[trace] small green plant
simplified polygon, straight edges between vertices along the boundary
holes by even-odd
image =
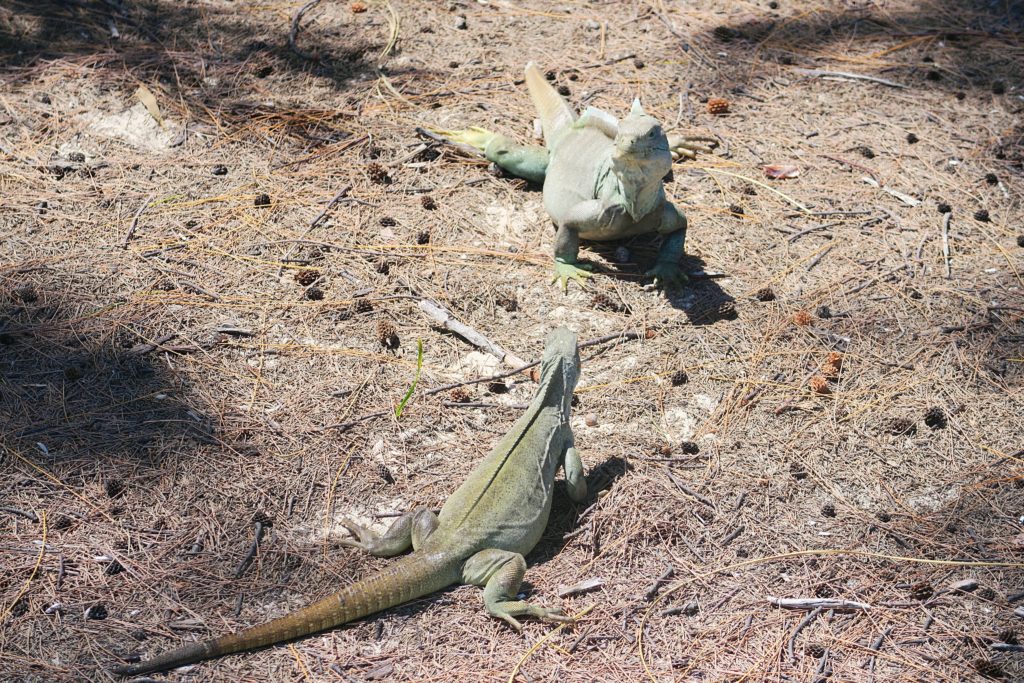
[[[417,362],[415,375],[411,385],[400,402],[395,409],[396,419],[400,419],[404,408],[412,396],[417,385],[421,373],[423,358],[423,347],[422,340],[417,339]]]

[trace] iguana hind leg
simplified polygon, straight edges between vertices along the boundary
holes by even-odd
[[[453,142],[471,146],[483,152],[486,158],[514,176],[539,184],[544,182],[549,159],[548,149],[540,146],[523,145],[502,134],[489,131],[483,128],[474,126],[463,130],[437,132]]]
[[[519,589],[526,571],[526,562],[521,554],[498,549],[488,549],[476,553],[466,561],[463,570],[463,581],[468,584],[484,586],[484,603],[488,613],[509,623],[518,632],[522,627],[516,617],[529,616],[549,621],[572,623],[572,618],[564,615],[560,609],[537,606],[515,598]]]
[[[353,522],[345,520],[341,523],[359,540],[343,539],[338,542],[342,545],[359,548],[377,557],[392,557],[407,551],[410,547],[419,548],[422,543],[438,526],[437,516],[429,510],[420,508],[410,513],[406,513],[397,518],[383,535],[377,533]]]

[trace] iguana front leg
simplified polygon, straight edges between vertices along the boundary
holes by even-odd
[[[692,159],[696,158],[697,153],[703,153],[710,154],[718,144],[718,139],[705,136],[685,136],[674,134],[668,136],[669,149],[675,162],[681,158]]]
[[[377,557],[393,557],[405,552],[411,547],[418,549],[426,539],[437,527],[439,523],[437,516],[432,512],[424,508],[420,508],[410,513],[406,513],[397,518],[383,535],[350,521],[342,521],[342,525],[358,538],[358,541],[350,539],[342,539],[337,542],[345,546],[359,548]]]
[[[497,549],[486,549],[475,554],[464,563],[462,582],[473,585],[484,586],[484,603],[488,613],[507,622],[517,631],[521,631],[522,625],[515,617],[530,616],[549,621],[572,623],[572,618],[565,616],[559,608],[546,608],[516,599],[520,587],[527,568],[524,557],[518,553]]]
[[[684,214],[680,211],[669,201],[665,201],[662,208],[662,213],[659,231],[664,235],[663,240],[655,266],[645,274],[655,279],[655,284],[660,287],[678,287],[688,282],[688,277],[682,268],[680,261],[684,253],[685,238],[687,225],[687,220]]]
[[[489,131],[483,128],[474,126],[464,130],[452,131],[434,131],[453,142],[468,145],[483,152],[486,158],[514,176],[539,184],[544,182],[549,159],[549,151],[542,146],[523,145],[502,134]]]
[[[580,503],[586,500],[588,493],[587,484],[584,472],[582,461],[574,445],[569,444],[563,459],[563,465],[569,497],[573,502]]]

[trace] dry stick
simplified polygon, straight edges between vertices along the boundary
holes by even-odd
[[[130,226],[122,241],[121,248],[127,248],[128,243],[134,234],[138,226],[139,221],[143,213],[149,205],[156,195],[156,193],[150,193],[139,207],[134,216]]]
[[[712,509],[715,509],[714,503],[709,499],[696,492],[682,483],[670,472],[666,471],[666,473],[671,482],[680,490],[704,505]]]
[[[38,516],[33,512],[25,511],[16,508],[5,506],[0,506],[0,512],[5,512],[25,518],[33,522],[38,522],[39,520]]]
[[[808,228],[793,234],[789,237],[787,239],[791,244],[801,237],[810,233],[826,229],[837,226],[842,225],[842,221],[835,221],[837,222],[828,223]]]
[[[313,55],[303,51],[298,47],[296,42],[301,20],[304,14],[315,6],[319,4],[320,0],[310,0],[297,11],[292,20],[288,40],[289,47],[299,56],[304,59],[314,59]]]
[[[806,267],[806,270],[809,272],[833,249],[834,245],[829,245],[825,250],[820,253],[811,260]]]
[[[867,166],[849,160],[844,158],[828,154],[819,154],[821,157],[844,164],[869,174],[876,182],[880,182],[879,180],[877,171]]]
[[[255,521],[255,534],[253,542],[247,554],[243,559],[236,570],[235,578],[240,579],[251,563],[258,549],[263,532],[263,524],[259,521]]]
[[[843,295],[849,296],[862,290],[878,281],[889,277],[907,268],[908,264],[904,264],[882,274],[874,277],[859,285],[844,292]]]
[[[653,600],[660,588],[667,580],[673,576],[674,572],[674,566],[668,565],[662,574],[658,576],[652,584],[644,594],[644,600],[649,601]]]
[[[870,604],[839,599],[829,598],[814,599],[810,598],[781,598],[769,597],[768,602],[773,605],[783,608],[794,609],[816,609],[820,608],[835,609],[867,610],[871,608]]]
[[[890,635],[893,629],[894,628],[890,626],[878,636],[874,642],[869,646],[869,650],[876,654],[879,651],[884,639]],[[876,655],[872,654],[868,661],[861,668],[868,668],[870,672],[873,676],[876,662]]]
[[[351,191],[353,186],[350,184],[340,189],[327,204],[323,210],[310,224],[301,235],[299,239],[304,239],[311,231],[315,229],[326,216],[331,209]],[[284,267],[284,263],[290,259],[295,250],[298,243],[292,243],[285,255],[281,260],[282,264],[279,266],[278,277],[281,277]]]
[[[787,645],[787,650],[790,663],[795,662],[795,642],[800,633],[821,613],[823,607],[817,607],[802,619],[794,630],[789,639]]]
[[[942,229],[943,253],[945,264],[945,277],[950,280],[951,277],[951,260],[949,242],[949,229],[951,218],[951,212],[944,213]]]
[[[509,366],[514,368],[526,365],[524,361],[491,340],[475,329],[455,318],[451,311],[431,300],[424,298],[419,301],[418,306],[425,315],[439,325],[465,339],[478,348],[488,353]]]
[[[846,78],[856,80],[862,80],[896,88],[906,88],[909,86],[892,81],[867,75],[849,72],[813,69],[796,68],[795,71],[804,75],[811,77],[823,77]]]

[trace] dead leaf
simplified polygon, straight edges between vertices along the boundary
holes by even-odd
[[[164,123],[155,97],[151,91],[144,85],[140,85],[136,92],[136,95],[146,108],[151,115],[157,122],[161,128],[164,128]]]
[[[794,165],[780,164],[770,164],[763,167],[764,173],[766,177],[776,179],[790,179],[798,177],[800,173],[800,168]]]

